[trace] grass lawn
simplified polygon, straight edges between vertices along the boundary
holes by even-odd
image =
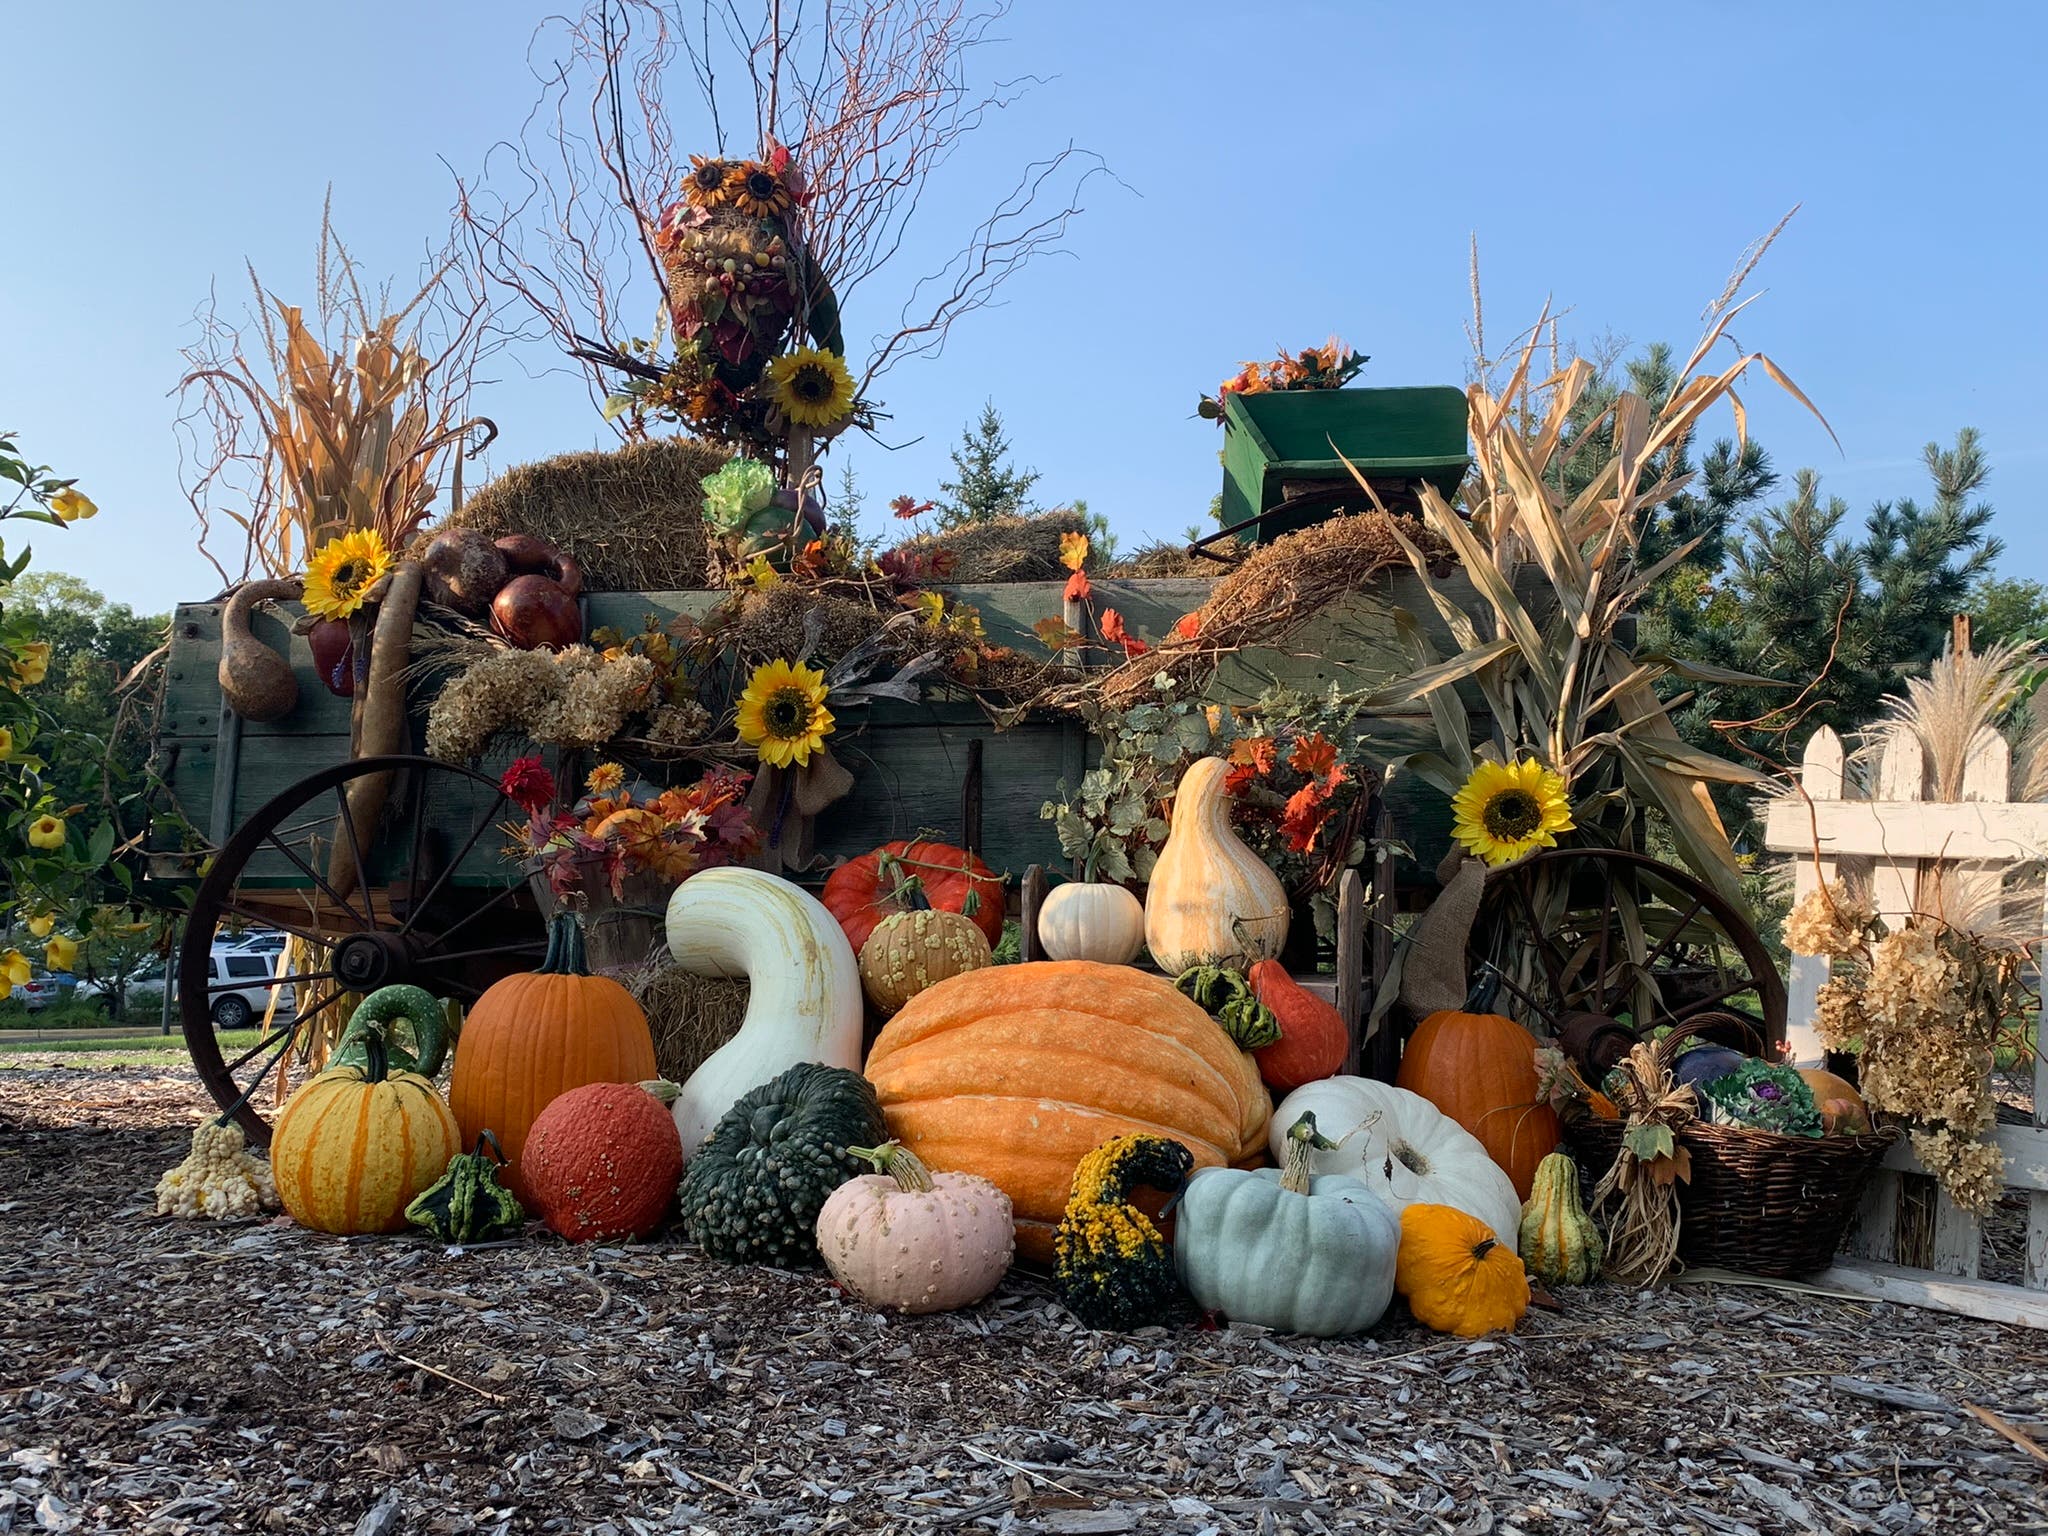
[[[167,1038],[154,1029],[137,1029],[133,1034],[65,1042],[51,1041],[13,1041],[0,1034],[0,1067],[26,1064],[10,1058],[35,1057],[34,1065],[135,1065],[176,1066],[190,1060],[181,1037],[175,1032]],[[220,1032],[219,1039],[224,1053],[239,1054],[264,1037],[258,1029]]]

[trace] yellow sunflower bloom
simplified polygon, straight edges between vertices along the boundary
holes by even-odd
[[[52,971],[68,972],[74,969],[77,956],[78,944],[76,940],[62,935],[54,935],[48,939],[45,945],[44,961],[46,968]]]
[[[691,170],[684,179],[683,189],[686,202],[691,206],[709,208],[720,206],[728,201],[727,182],[734,168],[731,162],[720,158],[691,155]]]
[[[1503,865],[1535,850],[1556,846],[1558,833],[1574,829],[1563,778],[1533,757],[1512,766],[1483,761],[1453,799],[1453,838],[1489,865]]]
[[[65,487],[48,498],[48,509],[65,522],[81,521],[93,517],[98,511],[97,505],[89,497],[71,487]]]
[[[0,1000],[7,998],[15,987],[26,985],[32,974],[31,965],[27,958],[17,950],[11,949],[0,955]]]
[[[45,813],[30,823],[27,834],[27,841],[35,848],[50,850],[62,847],[65,841],[65,823],[60,817]]]
[[[322,618],[345,618],[357,612],[364,604],[369,590],[389,571],[393,558],[381,535],[373,529],[359,529],[326,542],[310,559],[305,579],[303,602],[308,612]]]
[[[782,178],[760,162],[747,161],[734,164],[728,171],[723,190],[726,198],[739,213],[756,218],[775,218],[787,213],[791,203],[789,191]]]
[[[845,361],[839,354],[818,348],[799,348],[772,360],[768,366],[769,397],[774,405],[796,426],[831,427],[850,417],[855,403],[855,387]]]
[[[777,660],[758,667],[752,674],[738,706],[738,730],[742,740],[755,747],[761,761],[772,766],[806,765],[814,753],[823,751],[824,738],[835,729],[834,718],[825,705],[827,690],[824,673],[800,664]]]
[[[24,644],[16,655],[13,665],[15,687],[42,683],[47,675],[52,650],[51,641],[32,641]]]

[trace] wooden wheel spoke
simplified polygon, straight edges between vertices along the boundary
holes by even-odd
[[[271,912],[260,910],[229,898],[222,903],[222,912],[245,919],[252,923],[287,933],[313,944],[325,946],[329,937],[309,921],[302,924],[282,918]]]
[[[1670,947],[1687,929],[1693,920],[1704,908],[1703,898],[1695,897],[1690,905],[1671,927],[1644,961],[1646,968],[1653,968],[1657,960],[1669,951]]]
[[[226,1064],[226,1069],[230,1076],[234,1075],[254,1057],[281,1040],[288,1041],[299,1029],[304,1020],[296,1018],[289,1024],[285,1025],[262,1039],[232,1062]],[[267,1064],[263,1072],[258,1074],[258,1080],[270,1070]]]
[[[362,894],[370,928],[376,926],[375,898],[367,850],[358,835],[349,801],[346,785],[336,785],[335,790],[339,811],[339,820],[346,834],[356,873],[356,889]]]
[[[475,920],[521,892],[523,886],[515,884],[506,887],[479,906],[424,943],[423,948],[430,952],[434,951]],[[449,958],[444,955],[433,955],[435,959]]]
[[[431,952],[421,958],[424,964],[436,967],[460,961],[485,958],[542,955],[547,950],[544,941],[522,940],[506,944],[447,953]]]
[[[500,787],[488,812],[479,820],[460,850],[437,875],[425,895],[412,903],[404,923],[399,930],[400,937],[409,934],[423,912],[429,908],[433,901],[477,844],[485,831],[493,825],[500,808],[509,803],[509,797]]]
[[[279,976],[268,974],[258,977],[229,978],[209,983],[205,990],[208,997],[223,992],[249,990],[266,990],[310,981],[331,979],[336,975],[331,969],[317,972],[295,973]]]
[[[292,848],[273,833],[267,835],[265,840],[283,854],[347,915],[364,922],[367,927],[375,927],[374,919],[363,919],[349,902],[319,873]],[[358,888],[362,888],[365,872],[358,867]]]

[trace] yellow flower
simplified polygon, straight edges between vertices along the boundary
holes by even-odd
[[[618,790],[624,782],[624,769],[619,763],[607,762],[595,766],[587,776],[585,788],[592,796],[607,796]]]
[[[1532,757],[1512,766],[1482,761],[1452,802],[1454,814],[1453,838],[1491,866],[1505,864],[1539,848],[1555,847],[1557,833],[1574,829],[1562,777]]]
[[[54,935],[46,941],[44,959],[46,967],[52,971],[71,971],[74,967],[77,955],[77,940],[60,935]]]
[[[816,348],[799,348],[772,360],[767,368],[771,401],[794,425],[824,427],[837,425],[851,414],[855,399],[855,387],[845,361],[839,354]]]
[[[51,654],[51,643],[47,641],[32,641],[23,645],[13,663],[14,679],[17,686],[39,684],[46,678]]]
[[[98,510],[96,503],[73,487],[65,487],[48,498],[49,510],[65,522],[86,520],[94,516]]]
[[[368,591],[388,572],[393,559],[381,536],[375,529],[360,529],[328,541],[310,559],[305,579],[303,602],[307,611],[321,618],[346,618],[360,609],[366,601]]]
[[[685,177],[683,189],[686,200],[690,206],[710,208],[720,206],[728,201],[726,186],[732,167],[732,163],[723,159],[691,155],[691,171]]]
[[[29,916],[25,921],[25,925],[32,936],[39,939],[47,937],[53,930],[55,922],[55,915],[47,911],[42,911]]]
[[[0,725],[0,761],[8,760],[13,755],[14,741],[12,730]]]
[[[834,730],[834,718],[825,705],[827,689],[823,672],[777,659],[755,669],[738,705],[738,729],[742,740],[756,747],[760,760],[773,766],[807,765],[813,753],[823,751],[824,738]]]
[[[42,849],[56,849],[61,847],[65,840],[65,822],[58,817],[47,813],[38,817],[30,824],[27,835],[30,846]]]
[[[722,189],[726,198],[737,211],[750,217],[773,218],[788,212],[791,200],[788,190],[781,177],[760,162],[747,161],[731,165]]]
[[[0,1001],[10,995],[14,987],[25,985],[31,978],[31,967],[28,959],[17,950],[11,949],[0,955]]]

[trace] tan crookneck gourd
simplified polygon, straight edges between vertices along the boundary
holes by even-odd
[[[1176,791],[1169,836],[1152,872],[1145,905],[1145,941],[1160,969],[1172,977],[1196,966],[1226,964],[1239,969],[1278,955],[1285,944],[1290,919],[1287,894],[1279,879],[1233,831],[1229,821],[1230,800],[1223,787],[1229,766],[1222,758],[1199,758],[1184,772]]]
[[[1581,1203],[1577,1167],[1569,1155],[1555,1151],[1543,1158],[1537,1168],[1530,1198],[1525,1202],[1518,1235],[1520,1255],[1529,1273],[1546,1284],[1587,1284],[1598,1275],[1604,1250],[1600,1234]]]

